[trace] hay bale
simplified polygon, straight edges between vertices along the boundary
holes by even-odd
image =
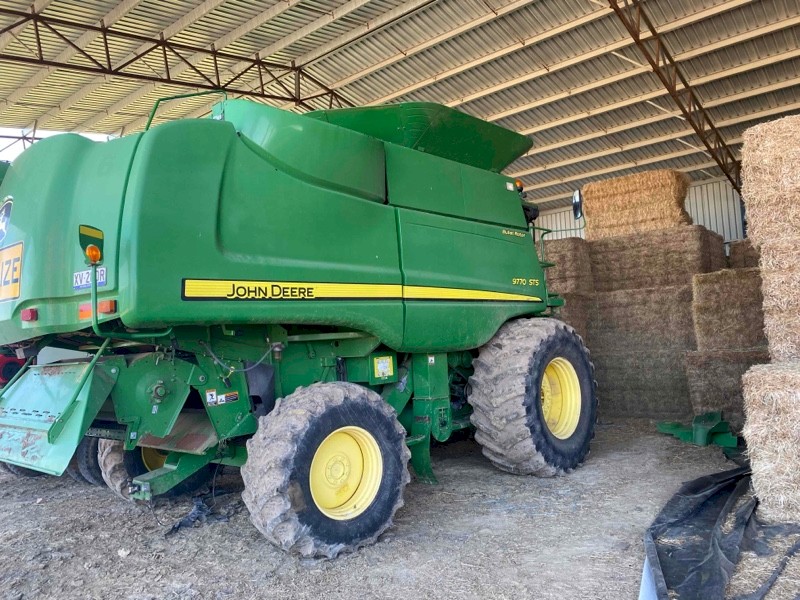
[[[765,347],[740,350],[723,350],[687,352],[685,358],[689,397],[695,416],[714,411],[723,411],[724,417],[736,432],[740,431],[744,422],[744,405],[742,389],[742,376],[752,365],[769,363],[769,353]]]
[[[692,312],[692,289],[690,285],[595,293],[592,297],[588,334],[594,351],[612,351],[621,349],[650,351],[655,348],[670,349],[683,351],[696,349]]]
[[[787,363],[758,365],[751,368],[743,377],[744,402],[746,417],[743,433],[747,443],[754,489],[760,501],[760,514],[770,520],[800,523],[800,435],[800,361]]]
[[[575,294],[588,295],[594,291],[588,245],[585,239],[574,237],[560,239],[546,240],[544,244],[546,261],[555,263],[555,267],[546,268],[546,276],[548,291],[564,294]]]
[[[600,413],[603,417],[616,416],[662,419],[684,419],[691,414],[687,379],[683,364],[684,351],[653,348],[649,350],[593,351],[592,358],[595,368],[595,376],[598,386]]]
[[[759,260],[759,250],[753,246],[752,242],[748,239],[730,241],[729,248],[730,252],[729,257],[729,267],[735,269],[757,267]]]
[[[610,291],[650,287],[684,285],[691,284],[693,274],[713,271],[725,267],[724,241],[722,237],[702,226],[680,226],[637,234],[603,239],[589,242],[591,266],[596,291]]]
[[[691,218],[684,208],[684,203],[690,180],[684,173],[670,170],[655,170],[588,184],[583,188],[584,210],[586,217],[586,239],[595,240],[604,238],[667,228],[683,224],[692,224]]]
[[[715,272],[695,275],[693,279],[693,292],[692,313],[698,350],[717,350],[762,347],[767,344],[764,332],[761,285],[761,279],[758,267],[748,269],[727,269]]]
[[[743,199],[745,204],[749,236],[758,247],[763,243],[790,235],[800,235],[800,145],[797,140],[800,136],[800,115],[794,115],[751,127],[743,135],[742,159]]]
[[[579,335],[587,342],[588,338],[589,322],[589,316],[591,305],[591,298],[578,294],[561,294],[566,303],[554,312],[554,318],[560,319],[574,328]]]
[[[785,237],[763,243],[761,247],[761,268],[764,320],[765,332],[773,361],[800,360],[800,236],[797,237]]]

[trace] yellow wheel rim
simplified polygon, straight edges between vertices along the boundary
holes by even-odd
[[[345,520],[354,518],[363,513],[375,499],[382,479],[383,461],[378,443],[370,433],[359,427],[349,426],[338,429],[325,438],[315,452],[310,468],[309,479],[311,495],[318,509],[329,518],[337,520]]]
[[[541,391],[542,414],[549,430],[556,438],[567,439],[574,434],[580,418],[582,402],[580,384],[576,371],[570,362],[566,358],[556,357],[546,367],[542,378]]]
[[[144,447],[141,450],[141,456],[144,464],[148,471],[153,471],[164,466],[168,454],[162,451],[154,448]]]

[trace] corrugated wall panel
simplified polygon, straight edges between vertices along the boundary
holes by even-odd
[[[743,238],[741,219],[742,215],[739,195],[726,180],[705,183],[691,186],[684,205],[694,222],[720,234],[727,241]],[[583,237],[583,231],[576,227],[577,223],[573,220],[571,207],[543,212],[535,225],[555,231],[548,235],[548,239],[571,237]]]

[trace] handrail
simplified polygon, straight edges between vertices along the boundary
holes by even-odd
[[[156,101],[150,113],[145,126],[145,131],[149,130],[150,127],[155,116],[160,103],[178,99],[215,94],[222,94],[227,101],[227,93],[223,90],[209,90],[207,91],[189,93],[160,98]]]

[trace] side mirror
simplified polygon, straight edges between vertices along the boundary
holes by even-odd
[[[574,190],[572,197],[572,209],[573,215],[575,220],[580,220],[583,216],[583,199],[582,194],[580,190]]]

